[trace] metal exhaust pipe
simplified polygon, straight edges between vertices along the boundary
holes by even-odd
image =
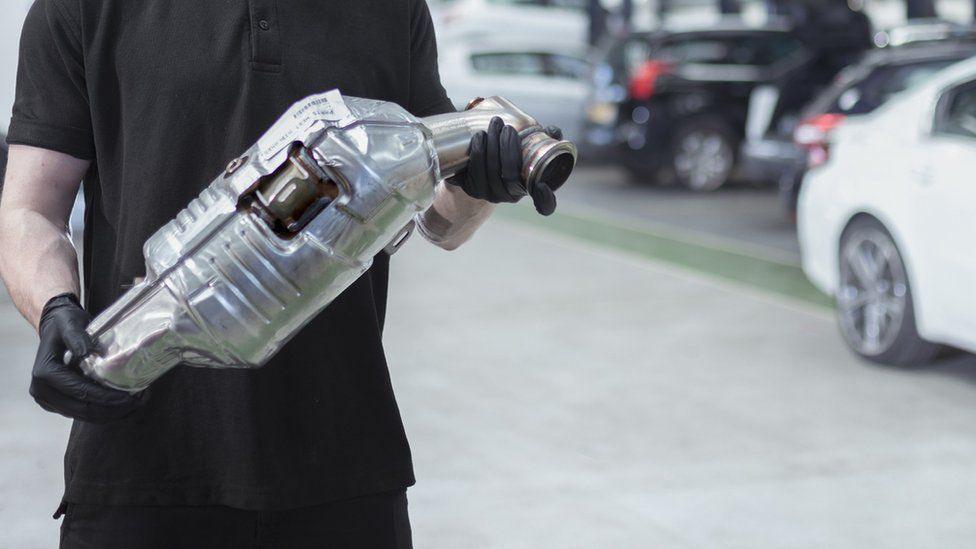
[[[505,98],[495,96],[487,98],[478,98],[472,101],[464,111],[433,116],[421,119],[434,135],[434,145],[438,155],[442,177],[447,178],[464,170],[467,165],[470,140],[477,132],[487,130],[491,120],[498,116],[506,124],[515,128],[522,139],[522,180],[528,187],[542,180],[555,191],[566,182],[575,167],[578,154],[576,146],[571,141],[554,139],[548,135],[541,124]]]

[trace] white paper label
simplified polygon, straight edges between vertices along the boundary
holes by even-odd
[[[326,93],[312,96],[292,106],[279,120],[272,129],[259,140],[258,145],[265,160],[274,156],[284,148],[302,137],[314,123],[319,121],[334,122],[345,121],[352,118],[352,114],[346,105],[339,90],[332,90]]]

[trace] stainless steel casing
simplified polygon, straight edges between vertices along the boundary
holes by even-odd
[[[256,368],[264,364],[314,317],[369,268],[374,256],[398,237],[416,215],[430,207],[438,180],[465,167],[469,136],[487,126],[486,111],[502,114],[521,131],[538,128],[538,123],[503,100],[493,98],[476,113],[468,112],[434,118],[429,125],[393,103],[346,97],[335,91],[307,98],[288,110],[268,132],[171,221],[145,242],[146,276],[88,326],[100,350],[80,363],[85,373],[109,386],[132,392],[142,390],[177,364],[213,368]],[[246,205],[258,182],[281,167],[295,143],[303,145],[321,171],[320,176],[339,184],[340,196],[295,234],[282,236]],[[525,157],[541,170],[538,143],[524,148]],[[549,139],[547,149],[565,148],[565,143]]]
[[[145,243],[146,277],[95,319],[89,328],[101,351],[81,363],[85,372],[108,385],[128,391],[139,391],[177,364],[219,368],[252,368],[260,366],[371,265],[372,259],[417,213],[430,205],[440,172],[429,131],[416,118],[395,104],[325,94],[304,100],[290,110],[236,164],[233,173],[220,175],[184,210]],[[241,206],[241,199],[261,177],[266,176],[287,160],[288,148],[295,142],[304,143],[322,169],[342,190],[340,197],[293,237],[283,239],[253,212]]]

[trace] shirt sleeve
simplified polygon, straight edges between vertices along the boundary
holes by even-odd
[[[93,159],[95,154],[90,111],[85,78],[84,60],[79,17],[58,0],[37,0],[27,15],[21,35],[15,99],[7,139],[8,143],[28,145],[65,153],[81,159]]]
[[[441,83],[439,74],[437,48],[434,27],[426,0],[413,0],[411,12],[411,44],[410,104],[408,109],[416,116],[426,116],[456,111]]]

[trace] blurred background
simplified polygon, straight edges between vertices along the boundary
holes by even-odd
[[[581,166],[559,194],[560,210],[551,218],[540,218],[527,206],[502,208],[472,243],[449,255],[415,239],[393,261],[386,347],[420,482],[409,492],[416,547],[903,548],[976,547],[976,433],[976,291],[976,257],[976,32],[973,0],[429,0],[438,33],[442,81],[460,109],[476,95],[505,95],[545,123],[559,125],[581,148]],[[48,518],[58,504],[67,421],[36,409],[26,391],[36,338],[5,296],[0,297],[0,346],[9,366],[0,371],[0,547],[55,547],[57,524]],[[30,0],[7,0],[0,24],[0,112],[11,111],[20,25]],[[80,204],[71,224],[76,238],[82,230]]]

